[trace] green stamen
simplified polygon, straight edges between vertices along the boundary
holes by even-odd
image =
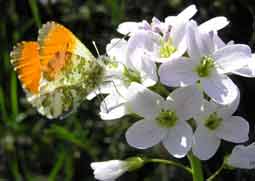
[[[176,50],[177,49],[173,46],[172,41],[170,38],[166,41],[161,40],[163,41],[161,41],[160,56],[162,58],[167,58],[171,56]]]
[[[212,112],[206,120],[205,119],[204,125],[210,130],[214,130],[219,127],[222,122],[222,118],[218,116],[219,115],[215,112],[213,112],[213,114]]]
[[[202,57],[202,58],[199,65],[197,66],[195,71],[197,72],[200,77],[208,77],[211,73],[214,67],[215,67],[214,63],[214,59],[210,56],[206,56]]]
[[[168,128],[175,126],[175,125],[178,120],[178,116],[177,118],[176,112],[168,110],[166,110],[162,109],[159,114],[157,118],[156,119],[156,120],[161,127]]]

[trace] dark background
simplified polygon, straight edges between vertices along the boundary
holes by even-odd
[[[200,23],[216,16],[226,16],[231,22],[229,26],[219,33],[225,41],[233,40],[237,43],[249,44],[254,52],[255,36],[255,0],[196,0],[192,1],[176,0],[78,0],[71,1],[67,0],[57,0],[44,4],[39,1],[27,0],[0,0],[0,124],[0,180],[81,180],[85,181],[94,180],[92,171],[88,165],[93,161],[99,161],[113,159],[124,159],[130,156],[139,155],[168,159],[173,159],[160,145],[144,151],[139,151],[128,146],[124,138],[125,131],[132,121],[126,117],[121,121],[103,121],[97,116],[101,99],[98,98],[90,102],[86,101],[80,106],[78,112],[63,120],[48,120],[41,116],[26,102],[24,93],[9,62],[9,53],[15,43],[24,40],[36,40],[38,29],[42,24],[48,21],[56,21],[66,26],[96,55],[92,42],[96,42],[101,54],[105,54],[105,46],[114,36],[121,37],[116,31],[117,24],[124,21],[139,21],[143,19],[150,21],[154,15],[162,21],[166,16],[176,14],[189,5],[196,4],[199,10],[194,18]],[[149,164],[138,171],[126,174],[118,180],[146,181],[191,180],[190,176],[183,171],[172,167],[168,167],[161,165]],[[254,130],[255,112],[254,107],[255,79],[248,79],[236,76],[231,76],[241,90],[241,103],[236,114],[245,117],[250,123],[250,143],[254,141]],[[217,154],[211,160],[203,162],[205,174],[207,177],[217,169],[222,162],[223,157],[233,149],[233,144],[223,142]],[[255,181],[255,171],[236,170],[231,171],[225,170],[216,180]],[[188,164],[187,159],[181,159],[182,164]]]

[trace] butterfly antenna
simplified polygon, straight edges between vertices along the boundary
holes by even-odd
[[[95,41],[92,41],[92,43],[97,53],[98,57],[100,57],[100,54],[96,44]]]

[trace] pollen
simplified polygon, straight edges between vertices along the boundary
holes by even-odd
[[[162,58],[167,58],[171,56],[175,51],[176,53],[176,49],[173,45],[171,38],[170,38],[166,41],[161,40],[163,41],[161,41],[160,56]]]
[[[170,128],[176,125],[176,123],[178,120],[178,118],[175,111],[168,110],[162,109],[159,114],[157,118],[156,119],[157,123],[162,127],[166,128]]]
[[[209,130],[214,130],[218,128],[222,122],[222,118],[218,116],[219,115],[215,112],[211,113],[208,117],[208,118],[205,119],[204,124]]]
[[[211,73],[215,66],[214,63],[214,59],[210,56],[203,56],[201,60],[200,59],[200,64],[197,66],[195,70],[199,76],[200,77],[206,77],[210,76]]]

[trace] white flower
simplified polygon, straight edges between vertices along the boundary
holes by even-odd
[[[194,117],[197,123],[197,127],[194,134],[194,138],[192,148],[193,153],[201,160],[207,160],[211,158],[216,152],[220,145],[221,139],[231,142],[235,143],[239,143],[244,142],[248,140],[249,126],[248,122],[244,118],[237,116],[232,116],[238,106],[239,102],[239,97],[230,105],[226,106],[218,105],[213,102],[204,101],[204,105],[201,113]]]
[[[231,166],[236,168],[249,169],[255,169],[255,143],[251,143],[253,144],[246,146],[241,145],[235,146],[232,152],[228,158],[227,159],[227,164]]]
[[[160,21],[155,17],[152,18],[152,20],[151,24],[144,20],[140,22],[135,22],[129,21],[131,22],[125,22],[120,24],[117,29],[118,32],[124,35],[126,35],[128,34],[132,36],[132,35],[141,30],[152,31],[152,32],[161,33],[165,34],[173,25],[182,24],[180,23],[186,22],[191,18],[194,16],[197,11],[196,7],[195,5],[191,5],[185,9],[180,13],[176,16],[170,16],[165,19],[165,23],[164,23]]]
[[[217,44],[215,44],[214,32],[206,33],[200,32],[195,22],[191,21],[188,26],[187,29],[188,34],[187,38],[188,50],[189,57],[182,57],[177,59],[173,61],[167,62],[160,66],[159,71],[160,80],[163,84],[174,87],[192,85],[199,81],[205,92],[209,97],[218,103],[224,105],[229,104],[235,100],[238,94],[238,89],[231,79],[224,75],[245,66],[251,57],[251,52],[250,48],[246,45],[240,44],[231,45],[227,45],[222,48],[217,49]]]
[[[95,178],[101,181],[111,181],[116,179],[126,172],[128,171],[128,167],[126,161],[118,160],[112,160],[108,161],[100,162],[95,162],[91,163],[91,167],[94,171],[94,174]]]
[[[202,94],[195,87],[191,87],[181,88],[174,90],[166,100],[163,97],[139,84],[133,83],[129,88],[129,100],[128,104],[133,111],[145,119],[140,120],[135,123],[128,129],[126,133],[126,137],[128,144],[136,148],[142,149],[146,149],[155,145],[162,142],[164,146],[168,151],[169,153],[178,158],[184,157],[191,148],[193,134],[192,129],[186,121],[199,111],[202,101]]]
[[[153,18],[151,28],[146,28],[140,29],[136,31],[131,36],[128,42],[128,49],[127,54],[130,60],[136,62],[142,56],[149,61],[153,61],[163,63],[180,57],[186,52],[187,48],[187,43],[186,39],[187,33],[187,29],[186,27],[190,19],[197,11],[194,5],[192,5],[184,10],[183,12],[176,16],[170,16],[165,19],[165,23],[161,22],[155,18]],[[215,32],[220,29],[226,26],[230,22],[224,17],[216,17],[204,23],[199,26],[199,30],[204,33],[207,33],[211,31]]]
[[[129,172],[134,171],[144,166],[144,160],[140,157],[131,157],[125,160],[112,160],[100,162],[94,162],[90,165],[93,170],[94,170],[94,174],[95,178],[101,181],[112,181],[116,179],[126,172],[128,171]]]
[[[106,74],[104,82],[106,82],[100,86],[100,88],[94,91],[94,95],[102,93],[109,94],[102,102],[100,108],[100,115],[102,119],[106,120],[110,120],[119,118],[125,115],[129,112],[126,107],[125,103],[127,102],[127,90],[129,86],[132,82],[138,82],[142,84],[147,87],[153,86],[158,81],[155,62],[149,61],[145,58],[147,57],[142,55],[138,52],[133,55],[137,57],[136,61],[130,61],[127,56],[127,51],[128,43],[125,39],[120,39],[114,38],[106,47],[106,51],[108,56],[110,60],[106,61]]]
[[[134,23],[128,22],[130,23],[124,23],[120,25],[118,30],[127,33],[127,30],[132,30],[131,38],[129,39],[128,52],[128,56],[132,57],[131,60],[135,61],[132,54],[137,54],[138,52],[142,55],[147,55],[146,59],[157,62],[163,62],[168,61],[181,56],[185,53],[186,49],[186,43],[185,39],[186,31],[186,24],[189,20],[197,11],[196,7],[193,4],[180,13],[179,15],[175,16],[171,16],[167,17],[164,23],[159,21],[158,19],[154,17],[150,26],[147,22],[147,25],[142,28],[129,28],[134,27]],[[141,23],[137,23],[137,27],[140,27]]]

